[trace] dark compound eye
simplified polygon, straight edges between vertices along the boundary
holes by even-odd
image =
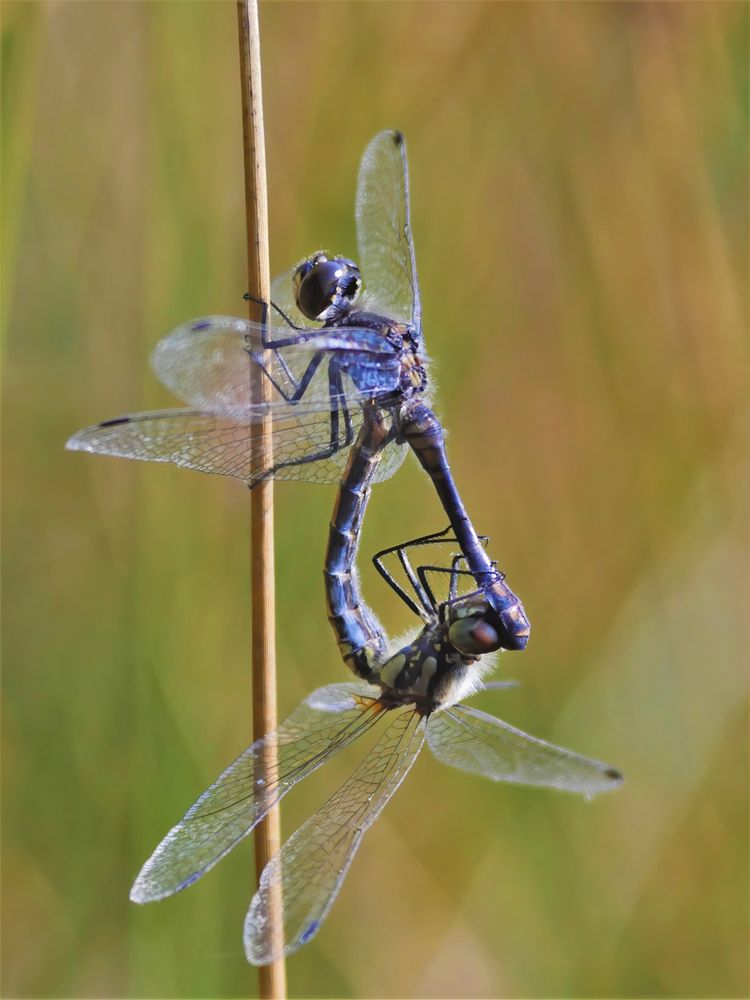
[[[466,617],[455,620],[449,628],[448,636],[449,640],[460,653],[478,656],[500,649],[500,638],[496,630],[485,619],[474,617]]]
[[[335,262],[327,261],[315,265],[301,278],[297,293],[297,303],[301,311],[309,318],[316,319],[331,303],[336,291],[341,269]]]
[[[319,319],[331,306],[335,307],[326,319],[338,312],[344,313],[356,296],[360,285],[358,269],[355,264],[347,259],[339,257],[329,260],[324,254],[304,261],[295,272],[295,294],[298,307],[309,319]]]
[[[315,264],[315,258],[311,258],[302,262],[297,268],[295,274],[295,279],[298,283],[307,276]]]

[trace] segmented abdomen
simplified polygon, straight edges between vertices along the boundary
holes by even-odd
[[[373,480],[382,457],[383,449],[390,438],[392,421],[387,413],[374,407],[365,407],[365,418],[343,474],[331,522],[324,565],[328,618],[334,630],[342,657],[355,674],[367,680],[375,680],[386,649],[386,637],[374,614],[361,597],[354,566],[361,527]]]

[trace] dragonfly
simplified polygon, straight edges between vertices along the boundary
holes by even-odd
[[[244,947],[249,962],[262,966],[294,953],[317,935],[332,907],[362,840],[410,771],[425,742],[437,759],[450,766],[499,781],[576,793],[588,798],[617,788],[624,778],[616,768],[527,734],[501,720],[461,703],[474,692],[492,686],[483,680],[493,668],[492,653],[500,648],[491,607],[482,588],[466,591],[465,578],[473,578],[461,553],[454,554],[446,566],[434,562],[413,566],[412,550],[422,552],[427,544],[453,545],[458,540],[447,530],[380,551],[373,560],[378,572],[421,620],[421,627],[401,648],[381,660],[376,680],[331,684],[313,691],[274,732],[255,742],[231,764],[166,835],[141,870],[131,890],[131,899],[139,904],[162,899],[190,886],[236,846],[297,783],[369,732],[377,736],[372,747],[338,790],[289,838],[264,869],[244,923]],[[280,926],[275,925],[271,912],[278,898],[282,901]],[[438,583],[443,591],[447,581],[447,597],[437,601]],[[396,559],[398,575],[389,565]]]
[[[390,129],[375,136],[364,151],[359,171],[354,215],[361,268],[348,258],[319,250],[273,282],[271,304],[262,303],[261,323],[230,316],[207,316],[182,324],[156,345],[151,361],[158,379],[188,407],[116,417],[75,433],[66,444],[69,449],[173,464],[205,472],[234,476],[253,486],[267,478],[337,484],[344,473],[350,495],[339,495],[327,551],[327,573],[350,572],[354,558],[350,521],[363,516],[371,485],[393,476],[410,448],[430,477],[474,578],[485,593],[505,650],[520,650],[526,647],[531,629],[523,606],[487,555],[467,513],[448,464],[442,427],[430,406],[432,391],[422,329],[422,309],[410,217],[410,194],[406,145],[402,133]],[[260,402],[251,391],[254,366],[270,381],[272,399]],[[267,446],[252,431],[260,420],[271,424],[272,460],[262,461]],[[348,663],[357,675],[366,678],[371,666],[354,649],[348,653]]]

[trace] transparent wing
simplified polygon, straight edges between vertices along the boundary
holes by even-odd
[[[369,728],[380,717],[375,702],[379,690],[361,683],[331,685],[314,691],[275,732],[251,745],[193,805],[179,824],[172,828],[142,868],[131,890],[131,900],[140,903],[154,901],[184,889],[203,875],[252,830],[268,811],[295,784],[316,769]],[[271,750],[277,753],[277,765],[269,769],[267,756]]]
[[[330,416],[324,412],[307,416],[303,421],[294,414],[274,423],[271,433],[273,448],[273,464],[256,465],[256,458],[264,452],[263,445],[255,439],[251,423],[202,411],[168,410],[137,414],[112,420],[78,431],[65,445],[69,449],[145,461],[164,462],[210,474],[233,476],[251,484],[273,473],[275,479],[296,479],[324,483],[337,482],[347,454],[345,450],[318,461],[304,462],[299,460],[324,450],[331,438]],[[355,413],[352,420],[355,427],[361,420],[361,413]],[[283,462],[297,463],[282,467]]]
[[[424,740],[424,724],[413,710],[403,709],[393,717],[391,712],[383,713],[390,723],[373,748],[352,775],[317,813],[294,833],[263,871],[258,890],[251,903],[245,922],[244,938],[247,957],[252,964],[263,965],[296,951],[316,934],[332,906],[366,830],[375,821],[414,763]],[[269,924],[269,907],[272,899],[280,890],[283,903],[283,940],[274,941]]]
[[[376,135],[365,150],[360,166],[355,211],[361,271],[366,290],[366,306],[387,316],[411,323],[421,332],[421,302],[411,230],[408,170],[405,139],[400,132],[389,130]]]
[[[297,338],[295,342],[267,352],[265,362],[271,381],[272,403],[263,407],[252,396],[251,381],[252,370],[263,347],[261,326],[248,320],[227,316],[209,316],[192,320],[178,327],[158,343],[152,354],[151,365],[161,382],[188,406],[217,413],[258,419],[271,410],[293,408],[301,414],[329,410],[343,399],[353,407],[361,401],[391,392],[399,385],[400,365],[393,347],[374,331],[362,328],[324,328],[299,332],[287,326],[266,326],[266,341]],[[341,392],[333,395],[328,378],[329,362],[333,357],[345,377]],[[305,378],[310,378],[297,402],[287,403]],[[323,353],[322,361],[315,366],[316,355]],[[312,363],[315,367],[311,379],[308,373]]]
[[[410,449],[403,443],[393,440],[383,450],[383,456],[378,466],[375,474],[373,478],[373,483],[379,483],[387,480],[396,472],[403,462]],[[342,468],[345,463],[342,461]]]
[[[236,477],[251,485],[270,475],[276,480],[298,480],[323,484],[338,483],[349,455],[349,447],[342,447],[330,455],[331,426],[330,415],[325,411],[300,414],[290,408],[275,412],[271,432],[273,464],[259,462],[265,447],[253,436],[253,422],[195,410],[173,410],[150,412],[122,417],[83,429],[71,437],[66,444],[67,449],[145,461],[165,462],[206,473]],[[387,445],[374,481],[383,481],[395,472],[405,457],[407,447],[394,441]],[[362,411],[358,408],[350,414],[354,441],[362,421]],[[314,460],[310,458],[322,453],[326,456]]]
[[[588,797],[601,792],[613,790],[621,784],[623,777],[617,770],[602,762],[584,757],[573,752],[528,735],[500,720],[475,709],[459,705],[431,715],[427,727],[426,737],[431,750],[439,760],[456,768],[483,775],[493,780],[553,788],[582,794]]]

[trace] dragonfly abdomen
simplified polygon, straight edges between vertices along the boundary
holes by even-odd
[[[356,443],[351,451],[340,485],[330,527],[324,567],[328,616],[344,661],[359,676],[368,680],[376,679],[386,648],[386,637],[376,617],[361,597],[355,575],[354,565],[362,522],[370,493],[370,487],[382,458],[384,446],[391,437],[390,421],[386,413],[373,407],[365,407],[365,418]]]
[[[453,479],[446,455],[443,430],[437,418],[423,401],[415,400],[401,417],[400,434],[413,450],[422,466],[431,478],[466,561],[467,567],[484,593],[496,613],[497,621],[493,623],[500,633],[502,649],[510,650],[523,650],[528,642],[530,626],[521,602],[504,582],[503,577],[489,558],[470,520]]]

